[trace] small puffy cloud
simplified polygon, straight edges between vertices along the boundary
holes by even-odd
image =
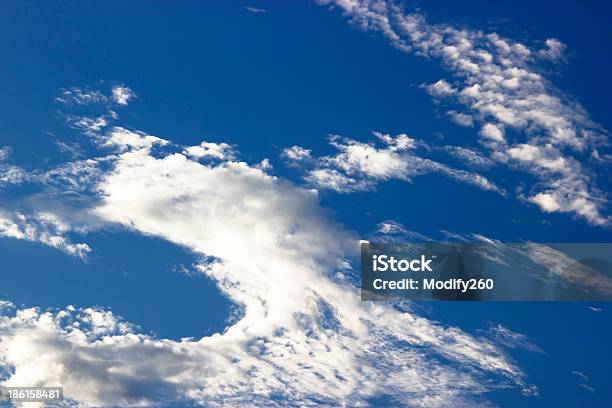
[[[472,116],[470,115],[454,111],[449,111],[448,114],[452,121],[458,125],[464,127],[473,127],[474,125],[474,121]]]
[[[426,236],[416,232],[408,230],[405,226],[400,223],[393,220],[386,220],[376,225],[376,231],[372,235],[372,239],[376,242],[425,242],[432,241],[432,239]]]
[[[322,159],[322,164],[338,169],[349,175],[363,176],[374,179],[407,178],[410,170],[408,164],[396,150],[394,144],[387,142],[391,147],[379,148],[372,144],[363,143],[350,139],[346,139],[342,140],[338,137],[332,137],[329,142],[340,151],[336,156],[327,156]]]
[[[606,165],[612,164],[612,154],[608,153],[606,153],[600,154],[598,150],[596,150],[596,149],[592,151],[591,156],[592,159],[599,164]]]
[[[406,228],[400,223],[398,223],[392,220],[387,220],[389,221],[382,222],[377,225],[377,232],[384,234],[395,234],[400,233],[402,234],[407,232]]]
[[[542,169],[550,171],[563,173],[567,170],[571,163],[562,156],[554,149],[549,149],[527,144],[518,144],[508,149],[507,153],[509,157],[518,161],[531,165],[535,165]]]
[[[449,83],[442,79],[434,83],[427,85],[426,88],[429,94],[435,97],[441,98],[450,96],[455,94],[458,91],[449,84]]]
[[[504,135],[502,129],[498,126],[490,123],[486,123],[482,128],[479,133],[483,137],[499,143],[504,143],[505,141]]]
[[[256,165],[256,169],[257,168],[263,171],[269,171],[273,169],[273,166],[268,158],[266,158],[262,160]]]
[[[230,160],[235,158],[235,152],[233,147],[226,143],[217,143],[202,141],[200,145],[188,147],[184,149],[184,154],[196,159],[208,158],[222,160]]]
[[[0,300],[0,311],[5,311],[9,309],[14,309],[15,305],[12,302],[4,300]]]
[[[557,61],[563,58],[563,54],[567,46],[559,40],[554,38],[550,38],[545,41],[546,47],[538,51],[538,55],[543,58],[548,59],[552,61]]]
[[[560,210],[561,206],[557,200],[554,193],[546,193],[542,192],[537,194],[529,199],[532,202],[540,207],[541,210],[545,212],[556,212]]]
[[[311,159],[311,150],[303,147],[296,145],[290,147],[283,150],[282,155],[288,159],[294,161],[302,161]]]
[[[135,93],[127,86],[117,85],[112,88],[112,99],[116,104],[124,106],[128,105],[130,100],[136,97]]]
[[[3,146],[5,147],[0,148],[0,161],[3,161],[7,159],[11,156],[12,152],[12,148],[8,146]]]
[[[131,131],[121,127],[114,127],[110,132],[101,139],[101,145],[107,147],[115,147],[122,151],[133,149],[151,148],[155,145],[165,145],[168,143],[166,140],[140,132]]]
[[[396,151],[409,150],[414,149],[417,145],[417,141],[405,134],[399,134],[394,137],[388,134],[385,134],[380,132],[374,131],[373,134],[381,141],[388,145],[390,149]]]

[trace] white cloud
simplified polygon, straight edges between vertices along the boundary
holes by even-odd
[[[222,160],[232,160],[235,156],[235,152],[232,146],[226,143],[215,143],[203,141],[200,145],[195,146],[191,146],[184,149],[184,154],[197,159],[204,158],[210,158]]]
[[[602,216],[601,209],[608,203],[605,193],[593,187],[589,188],[591,177],[583,173],[581,164],[571,156],[563,156],[559,150],[551,145],[541,146],[535,146],[527,144],[518,144],[506,150],[504,156],[512,159],[515,166],[525,168],[541,177],[546,177],[548,181],[544,185],[541,191],[525,198],[535,204],[545,212],[572,212],[581,216],[593,223],[599,225],[609,225],[611,216]]]
[[[379,182],[392,179],[396,179],[408,181],[417,176],[430,173],[442,174],[458,181],[473,185],[479,188],[505,194],[503,190],[498,187],[484,176],[464,170],[456,169],[449,166],[417,155],[416,150],[420,143],[404,134],[393,137],[379,132],[373,133],[385,146],[380,148],[371,143],[363,143],[348,138],[342,139],[337,136],[332,136],[329,141],[340,152],[335,155],[318,158],[314,164],[314,168],[309,170],[305,179],[314,186],[321,188],[334,190],[343,193],[373,189]]]
[[[95,117],[95,118],[88,117],[74,116],[68,116],[67,119],[69,124],[76,129],[80,130],[86,135],[94,137],[100,133],[109,123],[108,118],[104,116]]]
[[[12,148],[8,146],[3,146],[5,147],[0,148],[0,161],[3,161],[10,157],[12,153]]]
[[[479,395],[496,385],[483,379],[493,377],[500,388],[512,385],[527,389],[523,374],[495,344],[387,305],[361,302],[346,268],[346,258],[356,255],[358,238],[333,221],[319,205],[316,191],[303,189],[242,162],[228,160],[206,165],[179,153],[159,151],[153,154],[150,146],[172,147],[138,131],[116,143],[127,148],[94,161],[114,164],[109,168],[101,166],[102,177],[95,177],[91,189],[96,195],[95,213],[109,224],[118,224],[138,233],[160,237],[213,261],[198,266],[242,311],[238,320],[221,333],[199,339],[167,340],[143,335],[108,311],[93,308],[60,310],[18,309],[0,316],[0,362],[7,376],[2,385],[63,385],[66,398],[87,406],[148,406],[176,400],[190,400],[205,405],[229,404],[236,405],[307,405],[313,403],[356,405],[379,393],[392,393],[399,403],[427,406],[472,406]],[[367,145],[335,142],[353,153],[336,163],[342,168],[365,167],[370,174],[386,176],[388,167],[375,160],[375,167],[364,166],[362,153],[373,153]],[[35,222],[61,234],[71,227],[49,215],[42,215]],[[407,152],[409,144],[405,138],[392,138],[384,157]],[[4,228],[17,235],[26,233],[26,223]]]
[[[263,171],[269,171],[273,170],[273,165],[271,164],[269,159],[265,158],[266,159],[261,160],[255,167]]]
[[[64,106],[58,113],[65,119],[69,126],[90,137],[94,142],[103,143],[102,136],[120,116],[113,110],[118,105],[124,106],[136,96],[130,88],[120,85],[115,85],[106,93],[100,90],[82,89],[74,87],[62,90],[61,95],[54,100]],[[82,156],[80,146],[64,141],[55,141],[59,148]]]
[[[89,105],[93,104],[106,103],[108,99],[104,94],[96,90],[84,89],[76,87],[61,90],[61,95],[55,98],[55,101],[67,105]]]
[[[135,93],[128,87],[121,85],[116,85],[111,89],[112,94],[112,98],[114,102],[120,105],[124,106],[128,105],[130,100],[136,97]]]
[[[513,147],[508,149],[507,152],[508,156],[514,159],[518,162],[522,162],[528,165],[535,165],[544,170],[555,172],[564,172],[570,165],[569,160],[559,155],[557,151],[551,148],[540,147],[527,144],[518,144]]]
[[[418,143],[415,139],[411,138],[405,134],[400,134],[393,137],[388,134],[385,134],[380,132],[374,131],[373,133],[379,140],[383,142],[387,145],[389,150],[393,151],[397,151],[412,150],[416,148]]]
[[[0,187],[2,186],[14,184],[19,184],[28,178],[27,174],[22,168],[17,166],[4,164],[0,164]]]
[[[340,151],[337,155],[324,157],[322,160],[324,164],[340,170],[348,175],[363,176],[368,178],[384,180],[391,178],[408,178],[409,168],[406,162],[394,148],[377,148],[371,144],[363,143],[348,139],[342,140],[338,137],[332,137],[329,142]]]
[[[454,146],[445,146],[444,149],[462,162],[466,164],[471,167],[474,167],[486,169],[494,166],[494,161],[484,156],[477,151],[466,147]]]
[[[389,1],[351,0],[319,0],[323,4],[334,4],[340,7],[355,25],[365,30],[381,32],[397,49],[438,61],[453,75],[453,85],[442,79],[426,87],[429,93],[443,103],[451,102],[455,112],[463,106],[461,114],[470,116],[476,124],[481,124],[481,142],[495,160],[520,169],[538,180],[530,188],[532,198],[552,190],[559,206],[557,211],[575,214],[596,225],[611,225],[612,217],[606,214],[609,203],[608,195],[597,188],[596,170],[586,168],[586,164],[575,160],[587,149],[593,150],[607,142],[608,132],[592,120],[582,106],[559,90],[545,76],[546,70],[539,65],[542,58],[558,61],[563,59],[564,44],[555,39],[546,39],[546,48],[538,50],[494,33],[446,24],[430,24],[421,12],[406,12],[402,6]],[[540,172],[537,165],[530,165],[524,161],[517,163],[506,153],[506,144],[525,144],[554,151],[558,159],[573,161],[571,177],[568,172]],[[506,140],[506,134],[512,132],[513,140]]]
[[[55,98],[55,101],[65,105],[81,106],[94,105],[106,105],[112,102],[119,105],[126,106],[130,100],[136,97],[136,95],[129,87],[122,85],[114,85],[110,90],[110,95],[108,95],[99,90],[93,90],[89,88],[85,88],[73,87],[61,90],[61,94]]]
[[[438,97],[447,97],[456,94],[457,90],[450,85],[449,83],[442,79],[434,83],[426,86],[427,91],[433,96]]]
[[[402,243],[409,242],[425,242],[432,241],[432,239],[417,232],[408,230],[404,225],[393,220],[386,220],[376,225],[376,230],[372,237],[377,242],[398,242]]]
[[[536,204],[545,212],[553,212],[560,211],[561,207],[554,194],[548,193],[539,193],[529,199]]]
[[[545,41],[546,48],[542,49],[538,51],[538,55],[542,57],[550,60],[555,61],[562,59],[564,51],[567,47],[566,45],[557,39],[551,38]]]
[[[472,127],[474,126],[474,122],[472,116],[470,115],[454,111],[449,111],[448,114],[452,121],[458,125],[464,127]]]
[[[311,153],[312,153],[310,149],[307,149],[300,146],[295,145],[288,148],[283,149],[282,155],[288,159],[295,161],[300,161],[309,160],[312,158]]]
[[[493,141],[499,143],[505,143],[505,139],[502,130],[499,126],[489,123],[485,123],[480,132],[482,136],[492,140]]]
[[[350,177],[334,169],[322,168],[317,168],[312,170],[311,170],[305,178],[306,181],[312,185],[320,188],[333,190],[346,193],[351,192],[368,190],[372,188],[373,184],[367,180],[361,180]]]
[[[574,369],[571,373],[578,376],[579,377],[584,381],[589,381],[589,378],[583,373],[579,371],[575,370]]]
[[[145,134],[141,132],[131,131],[121,127],[114,127],[100,140],[102,146],[109,147],[114,147],[121,151],[125,151],[131,149],[149,149],[156,145],[164,146],[167,142],[167,141],[157,137]]]
[[[64,235],[72,229],[53,214],[43,213],[37,213],[31,216],[25,214],[17,211],[11,212],[2,210],[0,213],[0,237],[4,237],[42,243],[60,250],[74,256],[77,256],[84,259],[92,249],[85,243],[73,243]]]
[[[594,149],[591,154],[591,158],[597,162],[599,164],[605,165],[609,165],[612,164],[612,154],[606,153],[600,154],[598,150]]]
[[[515,332],[501,324],[491,325],[488,333],[497,343],[510,348],[524,349],[533,352],[542,353],[543,351],[540,347],[531,341],[528,337],[523,334]]]
[[[575,370],[574,369],[571,373],[579,377],[581,382],[578,385],[586,390],[591,392],[595,392],[594,388],[587,384],[585,384],[589,382],[589,378],[583,373],[579,371]]]
[[[258,14],[262,13],[266,13],[267,11],[266,9],[253,7],[249,6],[245,6],[244,9],[252,13]]]

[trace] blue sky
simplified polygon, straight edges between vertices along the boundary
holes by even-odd
[[[84,404],[121,405],[133,397],[151,404],[191,392],[194,400],[209,403],[222,395],[241,403],[266,401],[255,390],[265,390],[276,403],[298,403],[272,382],[227,385],[229,394],[206,394],[201,388],[215,389],[215,381],[196,383],[209,366],[192,355],[212,353],[229,378],[237,379],[250,368],[230,361],[255,359],[253,381],[273,374],[286,381],[272,357],[280,338],[316,350],[299,329],[308,319],[311,332],[358,330],[341,303],[330,303],[337,316],[329,316],[317,299],[345,284],[331,277],[339,259],[355,260],[349,242],[380,235],[381,223],[436,239],[449,238],[442,230],[474,240],[475,234],[507,242],[610,242],[610,150],[608,146],[610,80],[609,5],[572,2],[415,2],[400,10],[363,1],[355,9],[314,3],[255,2],[157,3],[83,2],[3,4],[0,16],[0,133],[3,150],[0,202],[3,225],[0,249],[5,263],[0,298],[12,302],[0,332],[0,345],[22,344],[31,354],[55,356],[29,365],[12,349],[0,348],[7,358],[10,384],[34,378],[41,383],[61,382],[70,397]],[[610,314],[606,304],[489,303],[485,304],[427,303],[409,310],[440,342],[426,343],[415,328],[380,348],[418,352],[406,365],[418,367],[414,383],[384,384],[369,396],[355,392],[335,393],[320,385],[329,398],[313,395],[314,402],[369,401],[372,406],[410,401],[523,406],[609,406]],[[477,74],[460,65],[468,51],[436,48],[429,36],[427,52],[398,22],[404,16],[426,17],[420,32],[465,39],[537,77],[494,86],[485,61]],[[89,378],[42,376],[36,368],[53,363],[72,373],[83,365],[65,357],[75,347],[104,361],[94,343],[114,337],[124,353],[126,378],[101,375],[94,366]],[[282,303],[284,294],[258,284],[284,278],[281,270],[298,277],[285,285],[316,285],[316,296],[292,304],[304,319],[289,322],[272,305]],[[561,139],[550,116],[540,122],[527,111],[508,111],[512,97],[528,99],[542,93],[562,103],[547,105],[574,135]],[[19,338],[19,328],[31,327],[30,339],[43,339],[45,309],[59,322],[66,313],[82,323],[80,329],[70,323],[54,332],[61,347],[45,350]],[[155,373],[142,381],[136,356],[148,353],[150,344],[165,345],[173,357],[150,354]],[[269,276],[231,252],[266,254],[278,262]],[[458,89],[493,86],[507,99],[494,105],[488,96],[462,97]],[[490,355],[475,346],[461,354],[453,328],[496,350]],[[93,392],[68,392],[79,381],[106,390],[119,390],[117,399],[104,400]],[[338,335],[325,338],[329,349],[365,350],[365,343],[352,343]],[[498,39],[530,49],[528,57],[515,50],[506,55],[492,38],[479,35],[497,33]],[[493,328],[499,325],[524,336],[510,348]],[[452,154],[466,147],[486,164],[478,166]],[[275,316],[266,324],[242,318],[247,310]],[[312,371],[340,390],[329,377],[325,364],[314,361]],[[303,250],[314,271],[286,260]],[[310,384],[312,376],[287,365],[283,371]],[[296,145],[309,152],[302,158],[292,158],[286,150]],[[191,361],[181,352],[182,337],[190,337]],[[136,336],[143,349],[126,352],[131,336]],[[105,125],[95,129],[82,118],[104,118]],[[205,141],[204,154],[190,154],[187,149]],[[252,351],[259,340],[269,344],[269,353]],[[399,42],[378,24],[387,18]],[[338,374],[360,382],[357,368]],[[84,343],[70,343],[77,329],[85,333]],[[376,314],[369,306],[360,306],[365,320]],[[119,317],[139,327],[127,329],[114,321]],[[87,244],[88,251],[71,255],[77,243]],[[112,90],[134,95],[123,103]],[[293,234],[302,241],[274,244]],[[40,308],[29,318],[19,311],[32,307]],[[563,46],[555,51],[546,39],[557,39]],[[431,389],[416,393],[417,384],[431,384]],[[179,367],[175,378],[161,367]],[[365,364],[380,375],[386,369]],[[505,369],[491,369],[488,358]],[[307,385],[292,393],[311,393]],[[406,376],[398,366],[388,372]],[[452,117],[466,119],[462,127]],[[241,280],[246,272],[256,280]]]

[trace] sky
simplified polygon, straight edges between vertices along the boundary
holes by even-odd
[[[5,385],[62,385],[67,399],[83,406],[253,405],[476,406],[610,406],[610,311],[607,303],[517,302],[384,304],[358,301],[358,240],[498,240],[504,242],[610,242],[610,163],[608,97],[611,91],[610,6],[577,2],[408,2],[339,0],[315,2],[6,2],[0,8],[0,231],[0,251],[3,261],[0,296],[0,378]]]

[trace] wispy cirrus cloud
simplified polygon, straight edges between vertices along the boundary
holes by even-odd
[[[69,254],[85,259],[91,250],[90,246],[85,243],[73,243],[70,239],[66,237],[66,233],[70,231],[71,227],[58,218],[55,214],[46,212],[38,212],[31,215],[16,211],[11,212],[2,210],[0,213],[0,237],[17,239],[41,243],[60,250]]]
[[[92,90],[88,88],[83,88],[73,87],[71,88],[63,89],[60,95],[55,98],[55,101],[67,105],[87,105],[101,103],[106,103],[108,99],[103,93],[97,90]]]
[[[99,220],[92,214],[88,214],[86,208],[73,208],[74,203],[83,206],[92,200],[83,193],[92,193],[92,186],[100,179],[111,162],[116,158],[113,154],[103,157],[92,157],[80,160],[75,160],[51,166],[43,165],[37,168],[18,166],[10,162],[12,148],[5,146],[0,151],[0,189],[8,186],[17,187],[22,185],[32,189],[28,196],[17,200],[0,210],[0,236],[40,243],[59,249],[71,255],[86,259],[91,249],[86,243],[74,243],[70,235],[76,232],[99,226]],[[119,115],[113,110],[113,104],[124,105],[135,95],[129,87],[122,85],[115,85],[106,92],[100,89],[74,87],[62,89],[54,101],[64,109],[59,112],[69,126],[79,132],[85,141],[99,148],[104,148],[114,153],[127,150],[128,146],[146,147],[157,143],[164,144],[165,140],[112,125]],[[73,157],[80,157],[84,155],[78,141],[68,142],[59,139],[56,143],[62,150],[70,151]],[[72,112],[90,108],[101,114],[91,116]],[[53,207],[49,212],[48,206]]]
[[[122,84],[116,84],[111,87],[109,95],[100,90],[87,87],[74,87],[62,89],[60,95],[55,98],[56,102],[66,105],[79,106],[83,106],[101,104],[115,104],[124,106],[128,105],[129,101],[137,96],[132,89]]]
[[[513,348],[524,349],[533,352],[541,353],[544,351],[530,339],[523,334],[513,331],[501,324],[492,324],[487,334],[496,342],[506,347]]]
[[[422,142],[402,134],[393,137],[379,132],[373,132],[382,147],[372,143],[366,143],[334,135],[329,138],[330,144],[338,150],[338,154],[321,157],[303,164],[311,167],[307,172],[305,180],[315,187],[334,190],[343,193],[358,191],[373,190],[378,183],[388,180],[395,179],[409,181],[418,176],[431,173],[440,174],[460,182],[472,185],[484,190],[489,190],[504,195],[504,191],[485,177],[477,173],[452,167],[422,156],[426,153],[417,151],[419,147],[427,147]],[[305,150],[294,145],[289,155],[285,150],[285,156],[289,158],[296,151],[296,147]],[[296,157],[295,162],[303,161],[302,157]]]
[[[244,9],[252,13],[257,14],[267,13],[267,10],[263,8],[261,8],[250,6],[245,6]]]
[[[496,162],[485,156],[477,150],[468,147],[454,146],[444,146],[443,149],[459,160],[463,163],[469,166],[482,169],[487,169],[493,167]]]
[[[589,379],[587,375],[586,375],[582,372],[577,370],[573,370],[571,373],[576,376],[581,380],[578,381],[580,381],[578,385],[579,386],[586,390],[590,392],[595,392],[594,388],[587,383],[589,383]]]

